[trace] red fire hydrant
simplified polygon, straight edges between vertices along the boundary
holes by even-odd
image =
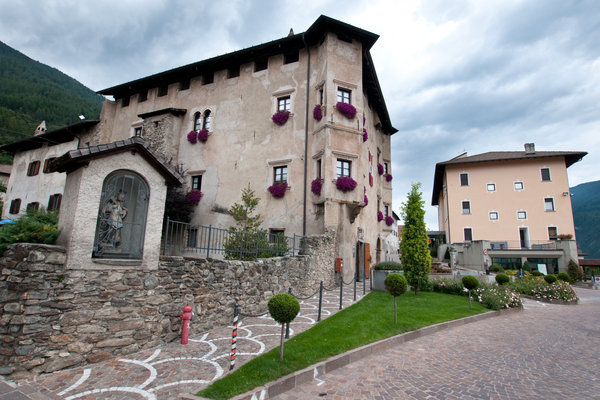
[[[188,303],[183,309],[183,313],[179,316],[182,320],[182,329],[181,344],[188,344],[189,330],[190,321],[192,317],[192,308]]]

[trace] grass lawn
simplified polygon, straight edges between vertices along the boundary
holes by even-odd
[[[359,302],[320,322],[311,328],[287,340],[284,346],[284,360],[280,363],[278,347],[250,361],[232,373],[222,378],[203,390],[197,395],[215,399],[227,399],[334,356],[369,343],[423,327],[488,311],[478,303],[473,302],[473,308],[469,310],[467,297],[428,292],[421,292],[416,297],[413,292],[397,297],[398,315],[398,325],[394,326],[393,297],[384,291],[373,291]]]

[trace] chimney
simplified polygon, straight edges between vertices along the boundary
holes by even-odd
[[[535,152],[535,144],[533,143],[525,143],[524,147],[525,149],[525,154],[534,154]]]

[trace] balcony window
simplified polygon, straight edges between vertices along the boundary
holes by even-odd
[[[351,175],[351,161],[347,160],[342,160],[338,159],[336,169],[337,177],[350,177]]]

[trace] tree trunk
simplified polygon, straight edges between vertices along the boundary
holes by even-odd
[[[285,325],[286,324],[282,323],[281,337],[280,342],[280,354],[279,358],[281,362],[283,359],[284,341],[284,333]]]
[[[397,311],[396,300],[396,296],[394,296],[394,315],[395,325],[397,325]]]

